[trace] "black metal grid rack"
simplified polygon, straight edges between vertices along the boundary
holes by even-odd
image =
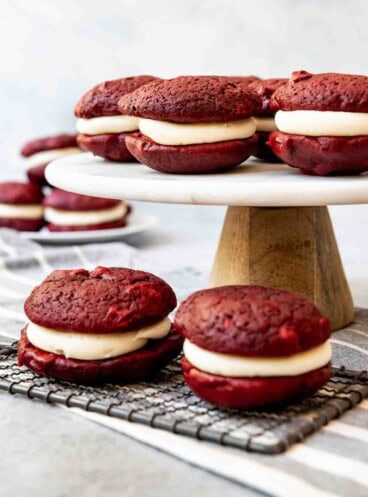
[[[98,387],[82,386],[38,376],[24,367],[18,367],[16,361],[17,345],[15,344],[0,346],[0,390],[22,395],[45,402],[80,408],[88,411],[111,416],[219,444],[256,452],[271,454],[283,452],[293,443],[302,441],[307,436],[317,431],[329,421],[340,416],[368,396],[368,372],[352,372],[343,368],[335,369],[332,379],[312,397],[293,405],[275,407],[271,410],[241,411],[214,407],[194,396],[184,382],[181,374],[179,358],[167,367],[151,382],[120,386],[110,384]]]

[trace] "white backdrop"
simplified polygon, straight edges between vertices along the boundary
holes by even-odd
[[[94,84],[103,80],[130,74],[149,73],[165,76],[184,74],[257,74],[261,76],[286,76],[296,69],[315,71],[338,71],[368,74],[367,41],[368,2],[363,0],[120,0],[1,0],[0,5],[0,107],[1,111],[0,130],[1,176],[9,175],[9,167],[14,173],[19,174],[17,150],[24,140],[46,134],[74,129],[73,107],[81,94]],[[368,261],[368,239],[365,228],[368,211],[366,207],[334,208],[335,225],[343,246],[343,252]]]

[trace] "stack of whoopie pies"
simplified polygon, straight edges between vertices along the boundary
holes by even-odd
[[[21,149],[22,156],[27,158],[26,171],[29,183],[0,182],[0,200],[5,197],[4,204],[21,204],[15,209],[0,207],[0,225],[13,228],[19,231],[38,231],[45,226],[50,231],[78,231],[110,229],[124,227],[131,209],[124,201],[104,199],[71,193],[57,189],[53,189],[47,182],[45,175],[45,169],[50,162],[68,155],[84,152],[77,144],[77,135],[63,134],[36,139],[28,142]],[[38,193],[41,204],[38,208],[31,210],[30,206],[21,209],[22,199],[18,194],[33,191]],[[47,187],[43,192],[43,187]],[[23,203],[27,203],[26,199]]]
[[[304,71],[292,73],[290,80],[282,78],[261,79],[255,76],[182,76],[165,80],[150,76],[138,76],[101,83],[85,94],[77,104],[75,113],[78,118],[78,142],[81,147],[109,160],[128,161],[134,159],[156,170],[167,173],[211,173],[228,170],[243,162],[252,155],[269,162],[281,161],[308,174],[328,175],[333,174],[357,174],[368,170],[365,150],[368,135],[366,117],[368,106],[367,77],[332,73],[313,75]]]

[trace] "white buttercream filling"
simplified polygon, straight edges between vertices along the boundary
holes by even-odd
[[[41,219],[43,216],[43,206],[39,204],[8,204],[0,203],[0,217],[4,218],[27,219]]]
[[[108,209],[84,211],[75,211],[63,210],[50,207],[45,207],[44,214],[45,220],[50,223],[62,226],[75,225],[85,226],[89,225],[106,223],[115,221],[120,219],[127,214],[128,207],[123,201],[116,206]]]
[[[26,159],[26,169],[28,170],[34,167],[41,166],[39,165],[47,164],[52,161],[62,157],[66,155],[76,154],[82,152],[80,148],[76,147],[66,147],[64,148],[56,149],[52,149],[39,152],[32,155]]]
[[[285,111],[280,110],[276,113],[275,118],[276,126],[281,132],[300,135],[313,136],[351,136],[368,135],[368,113],[342,112],[305,110]]]
[[[191,364],[202,371],[217,375],[229,377],[268,377],[297,376],[317,369],[327,364],[331,359],[332,351],[330,343],[326,342],[321,345],[304,352],[284,357],[248,357],[212,352],[201,348],[186,339],[184,343],[184,354]]]
[[[235,121],[223,122],[193,123],[185,123],[185,124],[147,119],[140,118],[138,123],[140,132],[148,137],[157,143],[164,145],[184,145],[210,143],[241,139],[245,139],[254,135],[256,128],[255,122],[253,118],[249,118]]]
[[[76,127],[78,132],[87,135],[96,135],[109,133],[113,134],[138,130],[138,118],[130,116],[120,115],[114,116],[105,116],[92,118],[88,119],[80,118],[77,120]]]
[[[171,327],[171,322],[167,317],[156,324],[144,327],[136,331],[101,334],[64,331],[46,328],[30,322],[27,328],[27,336],[30,343],[42,350],[67,357],[82,360],[101,360],[115,357],[129,353],[144,347],[150,339],[157,340],[163,338],[168,335]]]
[[[275,123],[275,119],[272,117],[259,117],[255,116],[254,119],[256,123],[256,127],[257,131],[271,132],[277,130],[276,124]]]

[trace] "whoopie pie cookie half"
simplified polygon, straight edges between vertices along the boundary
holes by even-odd
[[[253,408],[287,401],[311,395],[330,379],[331,371],[331,347],[328,341],[331,330],[329,320],[322,316],[313,303],[302,297],[283,290],[254,286],[233,285],[199,291],[193,294],[179,306],[174,322],[174,330],[185,337],[182,367],[185,380],[191,389],[201,398],[217,405],[234,408]]]
[[[148,379],[181,352],[183,340],[172,328],[168,315],[176,305],[176,298],[172,289],[166,282],[150,273],[124,268],[97,267],[92,272],[83,269],[71,270],[55,270],[38,286],[34,289],[25,302],[25,311],[30,323],[23,329],[18,349],[18,364],[26,366],[37,374],[82,384],[135,382]]]
[[[142,163],[160,172],[185,174],[208,173],[227,170],[238,165],[254,153],[256,145],[254,114],[257,114],[261,107],[260,97],[238,78],[215,76],[182,76],[172,79],[152,82],[123,97],[119,101],[118,106],[122,114],[138,118],[139,132],[131,135],[126,139],[127,149]]]
[[[41,189],[37,184],[30,182],[0,182],[0,227],[12,228],[19,231],[39,231],[42,227],[44,223],[43,218],[43,208],[42,204],[43,196]]]
[[[117,104],[121,97],[158,78],[148,75],[139,75],[102,82],[91,89],[80,99],[75,108],[75,113],[77,119],[78,141],[81,148],[91,152],[96,155],[112,161],[130,162],[135,160],[126,147],[125,138],[138,129],[138,120],[134,117],[120,114]]]
[[[273,78],[271,79],[258,79],[250,83],[249,87],[258,93],[262,100],[262,108],[258,115],[255,116],[257,130],[256,134],[258,138],[257,149],[254,155],[258,158],[268,162],[280,162],[280,159],[276,156],[268,145],[269,134],[277,129],[274,120],[275,110],[270,110],[270,101],[272,96],[275,91],[286,83],[289,79],[281,78]]]
[[[83,231],[107,229],[122,227],[126,225],[128,215],[131,209],[124,201],[99,198],[67,192],[59,189],[53,189],[51,193],[44,198],[44,216],[47,228],[51,231]]]
[[[332,73],[312,74],[305,71],[298,71],[293,73],[288,83],[277,90],[272,96],[270,106],[277,111],[275,120],[278,130],[270,135],[269,144],[276,155],[289,165],[300,169],[303,173],[317,175],[358,174],[368,170],[368,76]]]
[[[52,161],[64,156],[82,152],[77,143],[77,134],[60,134],[58,135],[35,139],[24,144],[21,150],[21,155],[27,158],[26,163],[26,172],[30,181],[35,182],[41,185],[48,185],[47,181],[45,177],[45,170],[47,165]]]

